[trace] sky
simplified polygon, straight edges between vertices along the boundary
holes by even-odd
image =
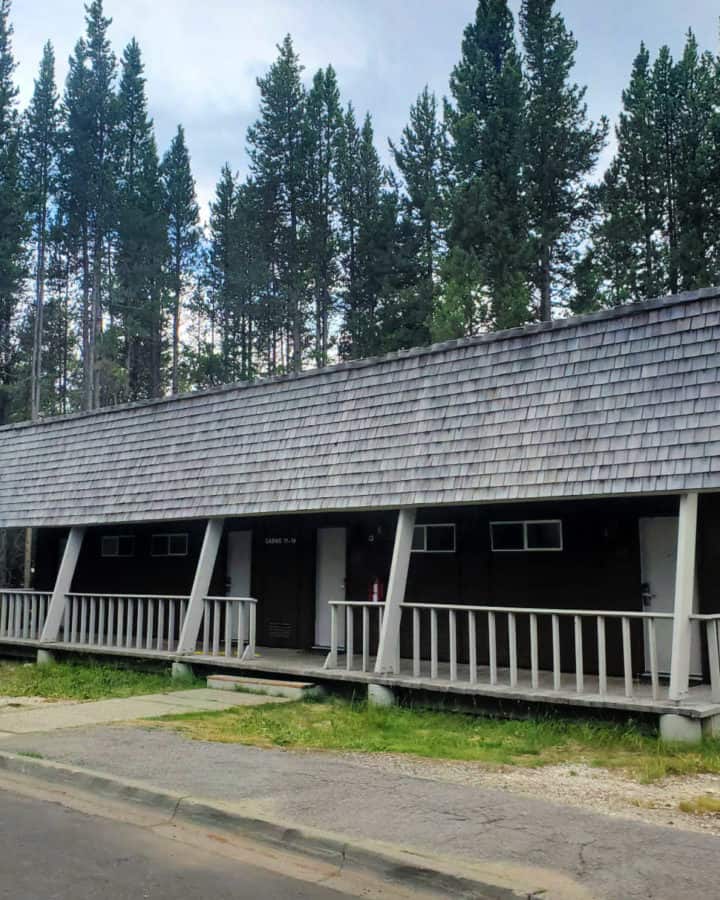
[[[476,0],[105,0],[105,13],[113,19],[110,35],[117,56],[133,35],[140,42],[146,66],[150,112],[154,119],[161,154],[166,149],[179,122],[185,126],[200,201],[205,213],[222,165],[227,161],[236,172],[246,173],[245,135],[258,110],[257,76],[263,75],[276,56],[276,45],[290,32],[309,81],[316,69],[331,62],[337,72],[344,102],[352,101],[360,117],[369,109],[373,117],[378,147],[388,161],[387,138],[397,140],[406,122],[409,108],[426,83],[440,96],[447,94],[449,73],[458,59],[463,29],[474,16]],[[688,26],[693,28],[702,48],[718,52],[719,2],[709,0],[558,0],[558,7],[579,42],[574,79],[587,87],[587,103],[591,118],[606,114],[614,123],[620,108],[620,98],[641,40],[654,52],[666,42],[675,54],[680,54]],[[53,41],[58,62],[58,81],[62,86],[73,45],[84,30],[83,0],[13,0],[12,13],[21,105],[29,100],[45,40]],[[612,154],[612,145],[604,153],[600,165],[605,166]],[[510,3],[516,13],[520,0]]]

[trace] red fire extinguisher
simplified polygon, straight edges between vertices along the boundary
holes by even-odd
[[[375,577],[370,584],[369,595],[369,600],[372,602],[384,602],[384,583],[379,577]]]

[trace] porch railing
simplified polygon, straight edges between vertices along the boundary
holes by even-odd
[[[175,650],[186,611],[189,597],[183,596],[88,594],[67,594],[65,600],[65,607],[60,642],[75,645],[171,652]]]
[[[218,596],[209,596],[204,599],[202,623],[202,653],[205,655],[230,657],[235,656],[240,659],[252,659],[255,655],[256,629],[256,614],[257,600],[253,598],[245,598]]]
[[[29,590],[0,590],[0,638],[19,640],[38,640],[44,626],[51,594],[46,592],[40,592]]]
[[[691,621],[700,623],[701,628],[704,623],[707,650],[707,654],[711,691],[711,698],[713,702],[720,702],[720,614],[692,614],[690,617]]]
[[[345,601],[335,601],[330,603],[331,615],[331,647],[325,662],[325,668],[337,668],[341,641],[341,630],[343,625],[345,632],[345,666],[348,671],[355,669],[355,616],[360,613],[360,635],[361,641],[360,670],[366,672],[370,670],[371,647],[379,642],[383,624],[384,612],[384,604],[372,601],[357,602]],[[397,660],[399,665],[399,647]]]
[[[412,618],[409,667],[413,677],[455,683],[478,684],[481,677],[492,686],[518,687],[522,671],[519,664],[519,626],[521,622],[529,647],[529,688],[541,688],[541,672],[552,672],[551,691],[558,692],[567,688],[568,673],[563,671],[563,658],[569,655],[574,661],[574,691],[580,695],[596,694],[602,697],[608,695],[607,623],[619,623],[622,667],[622,689],[625,697],[632,698],[636,692],[634,679],[632,622],[640,621],[643,627],[652,698],[660,698],[660,677],[657,648],[657,623],[672,620],[673,614],[641,611],[578,610],[406,603],[401,606],[403,619]],[[341,615],[345,614],[346,649],[344,662],[347,669],[370,670],[371,612],[376,607],[378,628],[382,628],[383,604],[332,602],[331,648],[326,661],[326,667],[339,667]],[[362,654],[360,667],[355,662],[355,630],[357,609],[362,610],[361,629]],[[479,665],[478,642],[480,632],[486,649],[487,665]],[[541,621],[549,624],[550,637],[547,646],[541,646]],[[462,636],[468,663],[459,664],[459,640]],[[707,626],[714,634],[717,648],[719,615]],[[716,685],[720,693],[720,655],[716,649]],[[587,657],[592,649],[596,658],[595,672],[589,672]],[[401,673],[400,644],[398,640],[394,670]],[[542,655],[551,656],[551,665],[541,668],[540,662]],[[430,639],[424,642],[427,649],[423,655],[423,636]],[[594,627],[583,627],[587,621],[594,622]],[[441,667],[441,656],[448,662]],[[507,665],[499,665],[501,656]],[[569,621],[570,628],[560,626]]]

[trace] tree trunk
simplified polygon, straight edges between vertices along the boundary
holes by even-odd
[[[552,321],[551,275],[551,257],[550,248],[547,244],[543,243],[541,250],[540,293],[540,316],[542,321],[548,322]]]
[[[42,360],[42,348],[45,280],[45,247],[46,211],[44,204],[40,216],[37,251],[36,293],[31,370],[31,418],[34,422],[39,418],[41,405]]]

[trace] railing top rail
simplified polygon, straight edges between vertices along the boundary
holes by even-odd
[[[697,621],[720,621],[720,613],[707,614],[693,613],[688,617],[692,620]]]
[[[356,607],[384,607],[384,601],[328,601],[329,606]]]
[[[244,602],[253,604],[257,604],[258,602],[257,598],[249,597],[225,596],[207,596],[203,599],[209,601],[232,602]]]
[[[449,604],[403,603],[401,607],[411,609],[426,609],[483,612],[550,615],[578,616],[612,618],[673,619],[673,613],[639,611],[599,610],[543,608],[509,607]]]
[[[68,598],[88,598],[111,599],[152,599],[188,601],[190,596],[184,595],[176,595],[132,594],[108,593],[86,592],[80,593],[76,592],[64,594]]]
[[[26,589],[4,588],[0,588],[0,595],[7,594],[23,594],[39,596],[40,595],[51,596],[53,591],[43,590]]]

